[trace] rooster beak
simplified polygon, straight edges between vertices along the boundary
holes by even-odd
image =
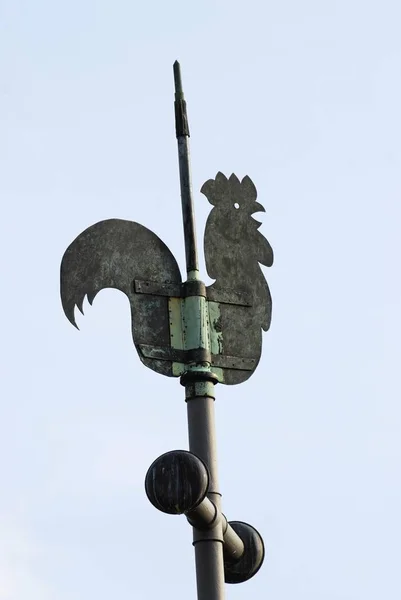
[[[256,202],[254,204],[253,202],[251,214],[253,214],[259,212],[266,212],[264,207],[260,204]],[[262,222],[258,221],[253,217],[251,217],[252,221],[256,224],[256,228],[259,229],[259,228],[262,224]]]
[[[252,213],[250,214],[253,214],[257,212],[266,212],[264,206],[260,204],[256,202],[255,202],[252,207]]]

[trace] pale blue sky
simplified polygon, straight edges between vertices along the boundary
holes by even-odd
[[[148,466],[162,452],[187,446],[186,409],[180,384],[143,368],[132,345],[128,304],[122,293],[106,290],[78,318],[80,333],[64,318],[59,299],[59,264],[66,246],[87,226],[109,216],[135,220],[156,231],[184,266],[174,122],[172,62],[180,59],[189,110],[199,240],[210,206],[198,189],[219,171],[251,176],[267,210],[261,230],[275,248],[275,266],[266,272],[273,296],[272,329],[264,337],[264,353],[258,370],[249,382],[236,387],[217,387],[219,458],[224,511],[230,520],[247,520],[261,531],[267,546],[267,561],[258,575],[247,584],[227,587],[227,600],[399,600],[401,551],[400,320],[401,5],[394,1],[320,0],[171,2],[0,0],[0,156],[2,316],[0,452],[0,600],[141,600],[195,598],[195,579],[190,529],[184,519],[158,513],[146,499],[142,483]]]

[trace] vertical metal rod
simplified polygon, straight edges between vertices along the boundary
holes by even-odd
[[[217,461],[214,410],[214,388],[217,378],[211,371],[210,365],[207,361],[200,366],[190,363],[181,378],[181,383],[185,386],[187,406],[189,442],[190,451],[202,459],[208,468],[210,477],[208,497],[221,512],[221,496],[218,490]],[[182,86],[180,66],[177,60],[174,64],[175,94],[175,118],[178,149],[181,195],[185,244],[187,275],[187,280],[199,280],[199,266],[197,252],[194,211],[192,193],[189,145],[189,131],[186,107]],[[193,544],[195,548],[195,556],[198,600],[224,600],[223,524],[221,519],[216,519],[214,526],[207,530],[193,529]],[[190,348],[207,348],[208,333],[206,320],[202,318],[202,303],[206,300],[201,296],[198,303],[187,302],[196,298],[186,298],[187,312],[186,316],[188,324],[199,321],[200,327],[192,327],[187,333],[187,340],[190,344]]]
[[[189,445],[190,451],[202,459],[209,469],[210,483],[208,496],[221,512],[221,495],[218,490],[218,479],[214,403],[214,383],[211,381],[195,382],[186,385],[187,414],[188,418]],[[195,550],[196,571],[198,600],[224,600],[225,594],[223,551],[223,524],[220,519],[212,529],[203,531],[193,528],[193,543]],[[193,371],[190,378],[197,377]]]
[[[185,244],[186,264],[188,280],[199,279],[199,267],[197,251],[195,223],[190,165],[189,130],[186,106],[182,85],[180,67],[179,63],[176,61],[173,66],[174,71],[175,89],[175,118],[179,165],[181,197]]]

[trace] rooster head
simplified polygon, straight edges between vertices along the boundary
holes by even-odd
[[[241,182],[234,173],[228,179],[223,173],[219,172],[215,179],[211,179],[205,182],[201,189],[201,193],[205,195],[210,203],[219,210],[223,210],[227,216],[231,216],[237,220],[243,220],[251,217],[253,224],[258,228],[262,224],[250,216],[257,212],[265,212],[264,208],[260,203],[256,202],[257,194],[256,188],[249,176],[245,176]]]

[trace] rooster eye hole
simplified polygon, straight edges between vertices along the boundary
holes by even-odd
[[[234,202],[234,207],[235,209],[239,209],[240,207],[239,203],[237,201],[235,204]]]

